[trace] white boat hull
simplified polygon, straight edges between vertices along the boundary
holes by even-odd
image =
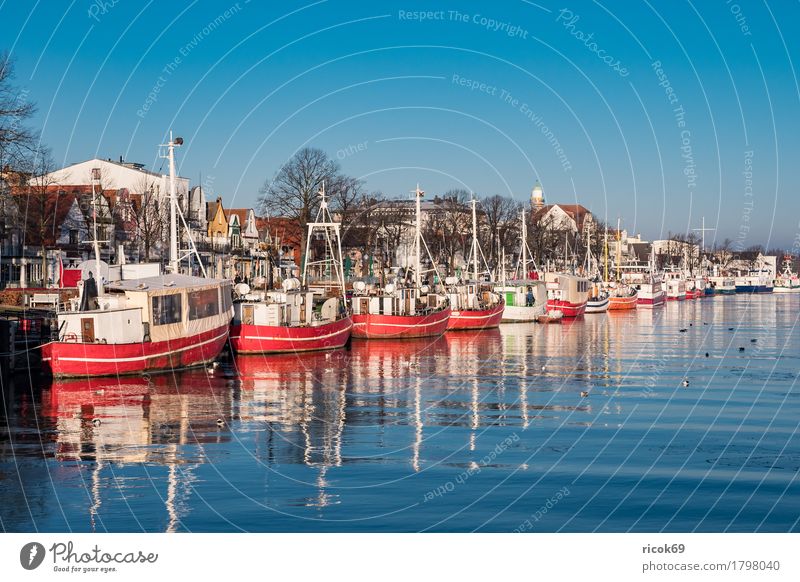
[[[512,306],[506,305],[503,311],[502,320],[503,323],[510,323],[533,322],[537,320],[538,316],[544,314],[546,311],[546,304],[541,305],[527,306]]]

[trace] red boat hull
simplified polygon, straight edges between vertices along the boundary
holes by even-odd
[[[680,295],[676,296],[667,296],[667,301],[682,301],[686,299],[688,295]]]
[[[659,306],[664,304],[666,300],[666,295],[662,292],[659,296],[652,298],[644,298],[640,296],[637,301],[637,304],[646,307],[654,307]]]
[[[500,302],[498,305],[486,310],[461,310],[452,312],[447,326],[447,330],[472,330],[494,328],[498,327],[501,322],[505,305],[504,302]]]
[[[565,318],[571,318],[578,317],[584,314],[586,306],[586,302],[579,304],[577,304],[561,300],[552,299],[548,299],[546,305],[547,311],[551,311],[560,310]]]
[[[696,289],[692,290],[687,290],[686,293],[686,299],[695,299],[699,298],[702,294],[702,291],[698,290],[699,289]]]
[[[610,311],[619,310],[629,310],[637,308],[638,299],[639,298],[635,295],[627,297],[610,297],[609,308]]]
[[[51,342],[41,346],[43,367],[55,377],[77,377],[140,374],[146,372],[168,371],[200,365],[214,360],[220,353],[228,338],[229,325],[224,326],[195,335],[170,341],[121,344],[106,344],[62,342]]]
[[[370,314],[363,314],[353,315],[353,329],[352,334],[354,338],[367,339],[403,339],[439,336],[446,331],[451,313],[451,308],[449,308],[424,315],[411,315],[401,316]]]
[[[290,353],[326,350],[340,348],[346,344],[350,336],[353,325],[352,319],[347,317],[336,321],[318,326],[304,326],[300,327],[251,325],[241,324],[231,326],[230,339],[232,348],[238,353],[248,354],[269,353]]]

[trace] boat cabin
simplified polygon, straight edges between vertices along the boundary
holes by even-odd
[[[73,304],[73,310],[58,313],[59,337],[61,341],[85,343],[118,344],[165,341],[186,337],[221,327],[230,322],[232,300],[230,283],[183,275],[161,275],[161,276],[115,281],[105,286],[105,294],[96,298],[97,309],[77,311],[77,300]]]
[[[547,296],[549,300],[562,301],[577,305],[586,303],[588,299],[590,282],[585,278],[570,274],[548,272],[545,275],[545,281],[547,292]]]
[[[397,288],[391,284],[382,289],[370,289],[362,282],[356,282],[351,302],[353,315],[390,315],[403,316],[422,315],[445,307],[447,303],[447,297],[434,293],[429,293],[426,287],[419,289],[408,287]]]
[[[547,292],[545,282],[540,280],[528,280],[526,281],[510,281],[504,286],[497,287],[496,291],[502,294],[505,300],[506,307],[531,307],[545,304],[547,300]]]

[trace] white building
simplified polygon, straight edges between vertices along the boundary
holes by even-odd
[[[165,197],[169,195],[169,175],[156,173],[145,169],[143,164],[125,162],[120,158],[120,162],[96,158],[73,164],[31,181],[32,184],[46,184],[51,187],[62,186],[91,186],[94,168],[99,170],[99,185],[104,190],[120,190],[124,189],[133,194],[143,194],[150,190]],[[189,178],[176,177],[176,192],[180,199],[184,200],[183,207],[184,214],[188,210],[187,205],[189,201]]]

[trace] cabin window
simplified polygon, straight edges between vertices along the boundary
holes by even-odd
[[[193,320],[200,319],[218,315],[219,311],[219,298],[217,288],[194,291],[188,293],[189,320]]]
[[[220,288],[222,311],[226,314],[232,306],[232,295],[231,289],[229,285],[222,285]]]
[[[170,294],[172,295],[153,296],[152,301],[152,317],[154,325],[162,325],[182,322],[182,298],[180,294]]]

